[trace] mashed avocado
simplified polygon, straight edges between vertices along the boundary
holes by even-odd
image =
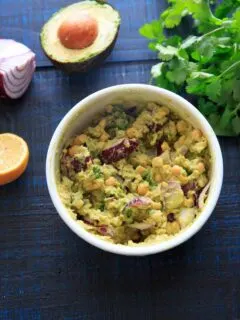
[[[203,205],[198,198],[204,199],[209,184],[210,158],[207,140],[200,130],[192,127],[190,123],[181,119],[166,107],[150,102],[145,107],[135,106],[127,108],[121,105],[111,105],[106,107],[104,112],[96,117],[90,126],[78,136],[74,137],[62,152],[60,162],[61,180],[59,186],[59,192],[63,202],[76,219],[90,232],[114,243],[129,245],[157,242],[171,237],[190,225],[201,211]]]

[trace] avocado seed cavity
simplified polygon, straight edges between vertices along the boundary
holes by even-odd
[[[69,49],[83,49],[90,46],[94,42],[97,37],[98,33],[98,25],[96,20],[87,13],[82,13],[74,17],[69,18],[63,22],[60,26],[58,30],[58,36],[63,46]]]

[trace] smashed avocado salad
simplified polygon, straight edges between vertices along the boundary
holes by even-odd
[[[82,133],[72,138],[70,142],[62,151],[60,159],[60,180],[58,188],[61,199],[72,215],[86,230],[104,239],[117,244],[130,245],[148,244],[163,241],[175,235],[191,224],[201,212],[207,197],[211,164],[207,140],[200,130],[194,127],[164,106],[150,102],[145,104],[108,105],[102,113],[96,116],[91,125]]]

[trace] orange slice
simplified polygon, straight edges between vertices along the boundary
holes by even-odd
[[[29,156],[29,151],[27,143],[20,137],[16,135],[9,133],[0,134],[0,185],[6,184],[15,180],[21,176],[25,170],[28,164]]]

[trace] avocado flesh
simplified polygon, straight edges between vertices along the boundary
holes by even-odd
[[[101,4],[95,1],[82,1],[69,6],[62,9],[53,15],[43,27],[40,36],[42,48],[49,59],[57,66],[67,72],[83,72],[87,71],[91,68],[100,63],[110,54],[114,46],[117,37],[120,24],[120,14],[108,4]],[[82,49],[69,49],[63,46],[58,37],[58,30],[63,21],[69,18],[74,14],[75,15],[78,11],[80,12],[84,11],[95,18],[98,23],[98,35],[93,44],[86,48]]]

